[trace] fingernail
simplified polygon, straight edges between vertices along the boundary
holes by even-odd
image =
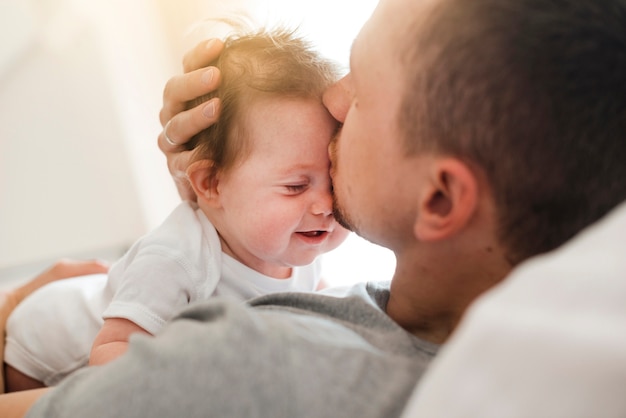
[[[201,79],[204,84],[210,84],[212,80],[214,75],[214,71],[213,68],[210,68],[204,72]]]
[[[209,118],[213,118],[215,114],[215,105],[213,101],[211,101],[203,108],[202,112],[205,117]]]
[[[211,49],[214,44],[216,40],[214,37],[206,42],[205,47],[207,49]]]

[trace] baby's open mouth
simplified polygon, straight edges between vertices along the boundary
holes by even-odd
[[[298,233],[307,237],[317,237],[321,236],[326,233],[326,231],[318,230],[316,231],[312,231],[300,232]]]

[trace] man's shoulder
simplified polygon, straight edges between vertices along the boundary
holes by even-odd
[[[342,416],[391,417],[399,415],[416,382],[432,357],[420,347],[415,338],[393,323],[379,307],[359,296],[335,297],[324,295],[294,293],[278,295],[253,306],[220,297],[190,305],[154,337],[138,336],[132,337],[127,354],[107,365],[75,374],[70,385],[61,385],[55,392],[55,396],[38,403],[39,416],[49,416],[49,412],[61,398],[64,406],[71,405],[68,416],[80,416],[80,412],[97,410],[99,416],[203,416],[209,411],[219,416],[291,416],[312,417],[335,416],[339,410]],[[187,401],[175,403],[165,394],[179,393]]]
[[[409,357],[420,357],[425,364],[436,354],[437,346],[417,338],[395,323],[385,312],[386,303],[389,296],[388,283],[362,283],[343,293],[341,297],[315,292],[288,292],[271,294],[256,298],[244,304],[218,298],[194,304],[182,312],[177,319],[193,320],[200,323],[196,325],[209,329],[218,329],[220,337],[237,338],[240,342],[250,343],[255,339],[289,340],[289,344],[304,351],[320,344],[329,350],[359,349]]]
[[[217,298],[188,307],[171,325],[169,332],[179,328],[181,332],[171,339],[179,347],[190,347],[190,354],[177,360],[197,364],[219,364],[219,373],[238,371],[256,377],[248,380],[245,388],[238,382],[242,397],[272,389],[270,397],[287,396],[298,401],[289,403],[295,416],[325,416],[322,412],[318,414],[302,413],[310,409],[320,408],[319,398],[325,399],[326,416],[332,415],[332,411],[346,410],[349,416],[396,416],[410,393],[413,387],[435,354],[436,348],[423,343],[397,325],[372,301],[373,297],[352,294],[342,298],[320,294],[295,292],[276,294],[254,299],[251,305]],[[363,285],[367,294],[377,295],[385,287]],[[352,398],[355,391],[370,403],[357,402]],[[336,391],[331,387],[352,389]],[[177,369],[186,369],[181,364]]]
[[[385,312],[386,304],[389,296],[388,285],[375,283],[367,283],[363,282],[340,288],[331,288],[318,292],[285,292],[268,294],[251,300],[247,303],[257,310],[289,312],[302,315],[322,317],[332,321],[341,321],[358,324],[368,325],[370,321],[382,320],[386,323],[390,321]]]

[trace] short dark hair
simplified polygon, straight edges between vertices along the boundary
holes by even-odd
[[[338,78],[339,67],[313,50],[312,45],[303,38],[298,36],[296,30],[279,27],[271,29],[244,29],[237,26],[238,32],[225,39],[225,49],[212,64],[220,69],[222,77],[219,88],[187,105],[193,107],[214,97],[220,97],[222,105],[219,121],[190,140],[187,149],[194,149],[194,160],[207,159],[212,160],[212,174],[232,168],[234,164],[244,158],[249,150],[249,141],[242,123],[246,118],[248,107],[253,100],[261,96],[303,98],[313,98],[321,100],[324,90]]]
[[[597,220],[626,198],[626,2],[622,0],[476,0],[466,1],[444,0],[433,8],[424,25],[413,29],[402,58],[411,87],[403,100],[403,109],[399,122],[407,137],[408,152],[429,151],[453,155],[482,170],[490,183],[498,214],[498,236],[513,264],[559,246],[586,226]]]

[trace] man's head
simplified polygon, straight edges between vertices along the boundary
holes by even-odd
[[[414,189],[425,190],[433,160],[447,159],[464,165],[474,177],[478,200],[484,192],[491,195],[495,211],[495,234],[511,264],[560,245],[585,226],[597,220],[626,197],[626,2],[611,0],[519,0],[513,3],[496,0],[461,1],[457,0],[383,0],[354,44],[351,78],[346,85],[354,96],[351,107],[342,115],[330,109],[345,125],[335,148],[337,159],[332,166],[339,206],[348,222],[359,231],[385,245],[404,225],[406,233],[419,233],[419,227],[409,229],[397,219],[419,219],[427,208]],[[441,188],[439,199],[429,201],[442,215],[454,207],[447,189],[445,171],[439,171]],[[367,212],[349,202],[363,190],[387,209]],[[375,154],[362,155],[362,150],[380,148],[377,156],[384,156],[384,150],[394,148],[393,163],[385,167]],[[397,216],[392,222],[398,230],[386,233],[372,216]],[[349,172],[363,170],[363,165],[370,165],[372,173],[363,172],[368,185]],[[368,117],[359,117],[376,108]],[[400,137],[402,144],[391,144]],[[382,122],[379,131],[373,125]]]
[[[431,150],[452,155],[476,165],[484,171],[492,188],[498,214],[499,237],[513,263],[560,245],[585,226],[598,219],[626,197],[626,2],[611,0],[525,0],[510,2],[479,0],[468,2],[445,0],[433,6],[429,19],[420,28],[414,27],[405,44],[406,68],[419,68],[423,70],[408,73],[409,94],[404,97],[400,124],[406,132],[410,153]]]

